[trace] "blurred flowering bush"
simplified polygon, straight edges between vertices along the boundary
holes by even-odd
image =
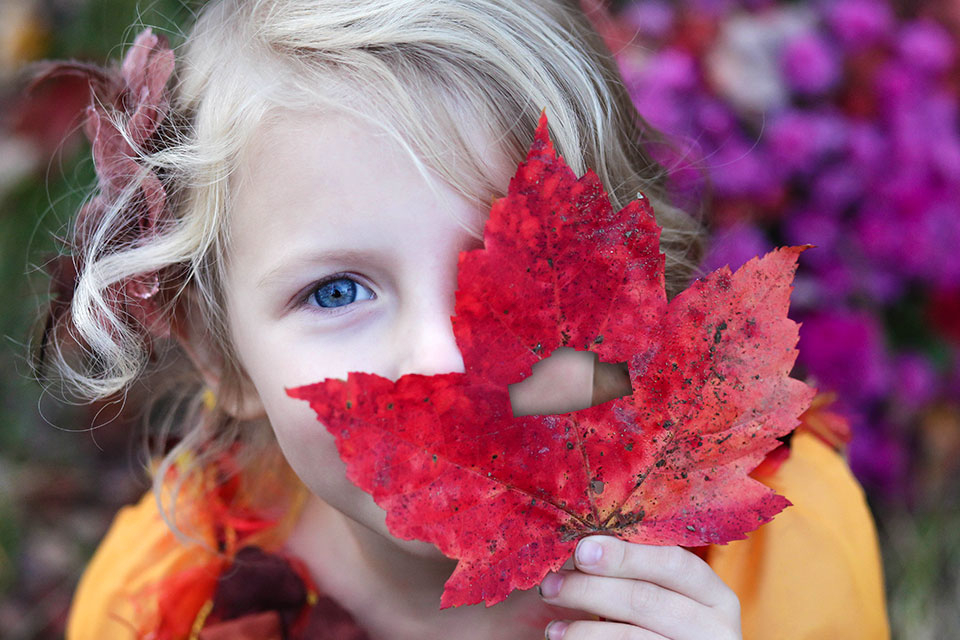
[[[673,143],[657,149],[658,158],[673,170],[672,189],[692,205],[704,200],[714,239],[703,268],[737,267],[750,257],[779,244],[814,244],[817,248],[804,254],[795,292],[792,315],[802,323],[798,374],[812,377],[823,390],[836,390],[855,433],[849,449],[850,465],[873,498],[898,503],[943,499],[954,483],[960,455],[960,140],[958,133],[958,3],[921,2],[902,7],[886,0],[822,0],[802,3],[755,0],[638,0],[622,3],[603,29],[641,114]]]

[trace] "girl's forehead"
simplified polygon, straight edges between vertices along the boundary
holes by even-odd
[[[285,111],[276,115],[256,129],[249,146],[242,154],[238,169],[240,178],[235,191],[238,201],[259,200],[258,205],[303,205],[302,199],[320,198],[322,202],[367,200],[374,194],[392,193],[394,198],[402,198],[417,183],[433,184],[437,179],[409,147],[383,129],[349,114],[325,110],[312,112]]]
[[[401,201],[417,186],[425,186],[436,196],[451,189],[488,207],[492,198],[503,195],[517,164],[503,149],[502,142],[479,123],[464,116],[459,132],[467,141],[466,148],[449,141],[439,141],[425,151],[403,135],[402,129],[381,114],[335,108],[304,110],[275,108],[258,124],[241,151],[231,185],[231,198],[234,206],[252,202],[259,209],[292,204],[305,205],[297,199],[321,198],[326,202],[342,201],[348,211],[351,203],[367,201],[375,194]],[[492,192],[477,175],[478,164],[486,174],[489,183],[500,185],[500,191]],[[454,177],[452,182],[441,177],[438,167]],[[473,221],[469,227],[479,231],[482,227],[482,221]]]
[[[481,229],[488,210],[477,206],[441,179],[390,134],[349,114],[317,111],[279,113],[257,131],[252,145],[244,153],[238,168],[230,216],[232,255],[237,260],[255,260],[260,253],[322,253],[346,247],[384,248],[403,242],[422,242],[424,250],[448,243],[462,228]]]
[[[489,203],[491,187],[504,191],[526,149],[511,149],[507,142],[510,132],[497,129],[492,123],[494,118],[477,110],[483,108],[475,105],[469,107],[460,99],[436,99],[441,95],[425,87],[422,108],[411,114],[409,108],[397,109],[387,100],[375,101],[356,89],[335,80],[330,85],[339,88],[321,102],[298,99],[295,107],[277,106],[284,102],[266,98],[270,105],[245,142],[241,155],[256,160],[281,137],[287,142],[298,141],[305,144],[320,134],[327,134],[328,142],[334,142],[331,138],[362,137],[377,141],[378,145],[402,150],[410,163],[446,176],[450,182],[479,200]]]

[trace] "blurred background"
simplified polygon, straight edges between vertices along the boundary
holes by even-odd
[[[790,315],[802,323],[797,374],[838,395],[832,408],[850,420],[849,464],[864,487],[880,533],[893,637],[914,640],[960,638],[960,131],[959,0],[826,0],[815,2],[760,0],[583,0],[616,57],[640,112],[668,138],[653,151],[672,171],[671,188],[679,204],[702,213],[713,234],[704,269],[740,266],[746,259],[783,244],[814,244],[802,257]],[[0,0],[0,483],[0,638],[62,638],[67,608],[79,575],[117,510],[149,488],[135,452],[137,413],[106,404],[87,406],[58,403],[27,377],[26,347],[48,287],[41,267],[58,249],[57,239],[95,182],[88,147],[77,126],[88,95],[85,83],[64,80],[43,86],[26,101],[18,73],[33,59],[73,58],[100,64],[118,59],[142,23],[168,35],[174,46],[202,0]]]

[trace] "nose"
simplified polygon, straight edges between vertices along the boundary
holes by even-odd
[[[427,375],[455,372],[461,373],[465,371],[463,359],[456,342],[450,318],[454,311],[451,294],[449,303],[442,301],[433,305],[423,305],[406,310],[395,334],[395,379],[403,375],[412,373]]]

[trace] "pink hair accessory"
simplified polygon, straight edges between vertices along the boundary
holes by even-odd
[[[83,206],[78,215],[74,243],[66,243],[71,252],[54,259],[48,267],[53,279],[54,300],[44,336],[69,309],[77,282],[80,265],[76,262],[83,259],[86,234],[124,192],[136,183],[136,191],[126,205],[126,224],[109,240],[113,244],[130,246],[145,243],[157,235],[157,224],[166,209],[167,195],[159,176],[153,171],[144,172],[137,160],[140,152],[148,151],[157,143],[156,134],[169,109],[170,100],[166,86],[174,68],[174,55],[163,35],[154,35],[149,27],[138,35],[119,68],[107,68],[75,61],[41,63],[26,89],[30,91],[41,82],[60,75],[80,76],[88,81],[92,100],[85,110],[84,132],[90,142],[99,188],[97,195]],[[109,302],[142,324],[152,336],[163,337],[169,336],[170,324],[163,322],[156,296],[160,289],[159,273],[155,271],[136,275],[111,287],[113,295],[108,295]]]

